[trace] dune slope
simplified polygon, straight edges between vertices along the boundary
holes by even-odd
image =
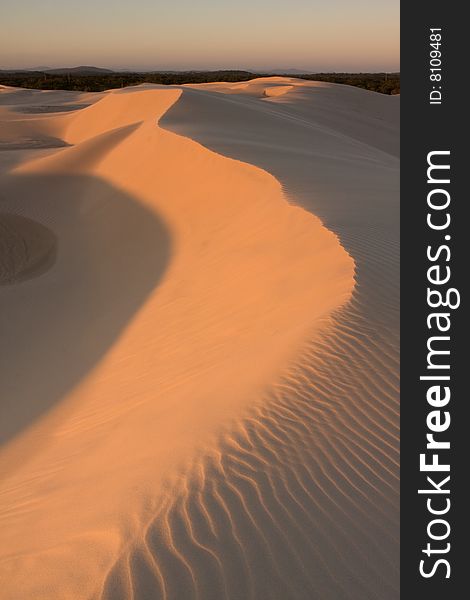
[[[0,116],[5,121],[4,171],[0,180],[0,211],[9,232],[4,241],[8,256],[17,257],[39,231],[51,231],[55,241],[54,260],[25,278],[9,276],[0,290],[2,345],[7,351],[1,367],[2,429],[0,518],[2,531],[0,562],[3,598],[163,598],[168,599],[393,597],[393,576],[382,573],[378,559],[370,560],[370,548],[388,564],[393,562],[393,550],[376,548],[379,533],[388,541],[395,534],[393,405],[389,405],[388,380],[365,377],[360,368],[373,356],[385,373],[391,370],[381,351],[354,342],[358,330],[340,331],[338,324],[353,311],[354,263],[337,238],[313,213],[289,202],[274,170],[253,166],[254,161],[200,145],[193,130],[178,134],[162,128],[157,121],[167,113],[166,129],[201,94],[199,90],[143,87],[85,98],[91,105],[78,110],[28,114],[21,91],[22,116],[15,109],[15,93],[10,90]],[[349,387],[332,371],[345,342],[351,353]],[[246,95],[270,116],[271,101],[291,96],[290,82],[282,93]],[[235,104],[227,140],[236,140],[237,121],[244,109]],[[202,90],[209,113],[225,93]],[[55,147],[33,149],[27,140],[58,139]],[[360,397],[343,413],[344,389]],[[263,131],[252,130],[252,144],[263,146]],[[26,140],[24,147],[7,146],[14,139]],[[357,554],[346,560],[351,547]]]
[[[330,325],[309,342],[265,401],[240,428],[238,434],[226,435],[227,448],[213,468],[218,473],[216,497],[212,483],[201,483],[203,501],[215,498],[222,505],[237,506],[234,490],[241,491],[237,522],[232,516],[233,537],[252,558],[250,573],[255,573],[244,595],[256,598],[363,598],[386,599],[399,597],[399,235],[399,99],[344,86],[271,77],[244,84],[213,84],[194,86],[162,117],[161,126],[188,136],[225,155],[260,166],[276,176],[291,201],[318,216],[332,230],[355,261],[355,286],[350,302],[332,314]],[[197,496],[188,494],[187,503],[197,505]],[[223,567],[231,565],[228,556]],[[264,580],[259,573],[269,573]]]

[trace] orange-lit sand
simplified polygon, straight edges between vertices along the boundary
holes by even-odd
[[[387,153],[398,137],[391,119],[397,100],[363,92],[356,106],[348,88],[271,78],[240,84],[175,87],[141,86],[98,95],[0,89],[0,117],[4,132],[0,142],[0,249],[0,302],[2,351],[0,390],[2,402],[0,597],[7,600],[147,599],[184,600],[395,598],[396,514],[396,422],[393,318],[355,293],[355,270],[361,295],[361,259],[302,202],[305,194],[331,203],[332,220],[340,221],[341,201],[354,239],[361,223],[370,219],[372,240],[387,214],[379,181],[395,199],[396,159]],[[342,196],[319,177],[317,188],[308,184],[309,173],[320,166],[304,141],[319,131],[323,136],[321,171],[338,182]],[[293,160],[305,170],[298,192],[274,172],[284,153],[286,169]],[[284,147],[275,158],[263,128],[262,118],[277,118]],[[377,263],[371,279],[365,259],[365,286],[381,285],[381,263],[394,263],[393,254],[373,252]],[[337,99],[331,114],[325,116],[321,90]],[[250,133],[247,153],[237,145],[245,134],[237,123],[244,122]],[[372,550],[390,571],[388,575],[366,558]],[[360,329],[367,310],[376,312],[371,319],[368,333]],[[367,170],[370,188],[355,201]],[[359,245],[367,255],[369,240],[361,237]],[[369,197],[374,201],[375,213],[365,209]],[[336,109],[340,127],[330,127]],[[390,547],[374,548],[383,539]],[[382,117],[383,131],[373,125]],[[259,146],[260,163],[252,159]],[[344,557],[354,547],[356,557]],[[293,122],[304,134],[289,128]]]

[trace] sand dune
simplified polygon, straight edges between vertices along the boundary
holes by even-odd
[[[284,86],[280,85],[278,86],[273,86],[265,88],[263,94],[267,97],[276,97],[281,96],[289,92],[294,89],[294,86],[290,85],[286,85]]]
[[[1,363],[2,432],[0,510],[2,599],[89,599],[354,599],[398,597],[397,455],[398,167],[397,100],[351,88],[270,77],[246,83],[174,87],[142,86],[91,96],[0,90],[2,134],[0,141],[0,197],[2,346],[6,351]]]

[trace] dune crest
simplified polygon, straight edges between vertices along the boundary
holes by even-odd
[[[221,154],[254,164],[274,174],[291,200],[317,216],[335,233],[355,262],[355,286],[350,301],[332,315],[328,327],[308,341],[263,403],[224,436],[223,450],[204,465],[205,477],[181,492],[180,504],[170,505],[167,518],[168,528],[185,531],[192,541],[180,542],[178,548],[192,560],[194,579],[206,594],[215,577],[205,573],[202,545],[217,556],[229,596],[237,597],[238,589],[234,581],[244,582],[242,596],[251,598],[347,600],[398,600],[399,594],[399,97],[389,97],[348,86],[286,78],[262,78],[251,81],[240,89],[227,83],[192,86],[162,118],[161,126],[190,137]],[[211,506],[211,513],[203,517],[194,540],[184,514],[197,514],[200,506]],[[262,99],[259,92],[268,86],[295,84],[295,89],[281,96]],[[165,574],[175,564],[169,560],[163,563]],[[154,524],[149,527],[149,540],[154,540]]]
[[[37,278],[0,292],[1,313],[12,315],[4,342],[12,347],[28,344],[30,329],[19,325],[33,298],[38,299],[37,318],[53,320],[53,304],[66,302],[52,343],[43,347],[43,362],[51,351],[50,376],[36,379],[36,396],[47,398],[60,350],[74,357],[77,330],[63,325],[81,314],[81,329],[90,331],[80,341],[81,370],[67,375],[67,356],[62,360],[62,386],[53,405],[43,405],[29,424],[19,412],[17,432],[2,449],[0,463],[5,476],[0,503],[2,523],[2,583],[4,598],[145,598],[234,598],[229,588],[238,578],[223,567],[226,557],[198,540],[198,517],[186,511],[202,511],[214,534],[222,522],[238,519],[236,507],[214,507],[218,516],[211,516],[210,502],[188,508],[184,499],[208,486],[217,497],[211,472],[225,473],[223,447],[226,431],[233,444],[239,445],[232,433],[251,409],[263,411],[267,398],[303,345],[330,327],[333,313],[349,302],[354,285],[354,262],[336,238],[312,213],[288,203],[278,180],[263,169],[221,155],[184,136],[162,129],[157,122],[186,92],[179,89],[135,89],[107,93],[88,107],[74,112],[18,120],[18,129],[51,136],[71,145],[21,163],[2,177],[0,209],[46,225],[58,238],[57,260],[51,269]],[[18,374],[7,364],[1,378],[2,394],[14,406]],[[188,530],[208,561],[206,570],[197,552],[191,560],[180,547]],[[233,548],[243,574],[254,577],[241,548]],[[34,355],[18,351],[26,374]],[[214,577],[196,579],[198,566]]]

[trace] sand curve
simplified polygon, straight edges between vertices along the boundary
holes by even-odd
[[[202,504],[231,509],[231,539],[248,557],[242,597],[262,598],[397,599],[399,594],[399,99],[345,86],[278,78],[256,79],[236,95],[231,84],[193,86],[163,118],[162,126],[188,136],[221,153],[259,166],[276,175],[291,201],[321,217],[326,226],[335,232],[356,263],[355,287],[351,301],[335,313],[323,333],[308,342],[264,403],[239,425],[238,431],[227,432],[224,452],[212,461],[211,478],[200,479],[197,493],[183,492],[185,510],[195,511]],[[259,101],[259,91],[268,84],[274,86],[291,84],[295,87],[288,94]],[[225,532],[224,527],[215,519],[215,539],[198,531],[211,550],[223,548],[215,540]],[[225,553],[221,569],[230,572],[234,553]],[[177,528],[178,517],[172,509],[169,519]],[[237,489],[241,493],[238,507],[232,496]],[[205,579],[201,569],[195,580]],[[263,579],[258,573],[270,573]]]
[[[66,114],[20,120],[18,128],[50,134],[72,146],[23,163],[3,176],[0,190],[21,193],[2,202],[2,209],[39,219],[69,245],[60,261],[24,295],[0,298],[7,309],[15,305],[18,316],[32,294],[65,293],[72,271],[77,220],[60,216],[60,190],[77,184],[76,212],[101,279],[83,279],[84,285],[96,285],[107,272],[113,275],[98,294],[115,293],[116,278],[123,269],[104,250],[117,243],[128,249],[126,266],[146,281],[145,295],[126,309],[105,353],[58,397],[57,402],[4,446],[0,460],[6,476],[0,500],[5,549],[2,560],[4,598],[52,598],[262,598],[255,561],[277,550],[279,541],[295,546],[280,526],[279,515],[272,516],[275,538],[272,552],[261,523],[266,520],[263,496],[243,473],[223,480],[235,455],[224,446],[236,448],[238,469],[258,470],[249,463],[273,467],[271,441],[251,454],[250,430],[243,421],[254,410],[264,422],[263,411],[278,410],[269,398],[304,344],[330,328],[333,313],[349,301],[354,284],[354,263],[335,236],[312,214],[287,202],[280,183],[265,170],[218,154],[185,137],[163,130],[156,121],[187,92],[176,89],[137,89],[105,94],[89,107]],[[161,251],[157,245],[139,243],[137,216],[132,229],[129,208],[107,229],[106,214],[113,215],[113,200],[118,192],[163,222],[171,241],[168,262],[161,277],[151,290],[153,262],[147,254]],[[93,321],[94,335],[102,338],[117,310],[111,296],[105,314]],[[30,194],[41,180],[59,190],[56,200],[31,202]],[[281,597],[299,597],[299,589],[276,576],[272,581]],[[251,554],[258,535],[249,535],[250,527],[265,541]],[[123,299],[129,293],[127,281],[119,279]],[[12,327],[8,332],[16,341],[22,331]],[[12,378],[6,393],[15,393]],[[269,430],[277,440],[276,424]],[[247,595],[241,596],[240,587],[246,585]],[[72,343],[64,332],[63,344]]]

